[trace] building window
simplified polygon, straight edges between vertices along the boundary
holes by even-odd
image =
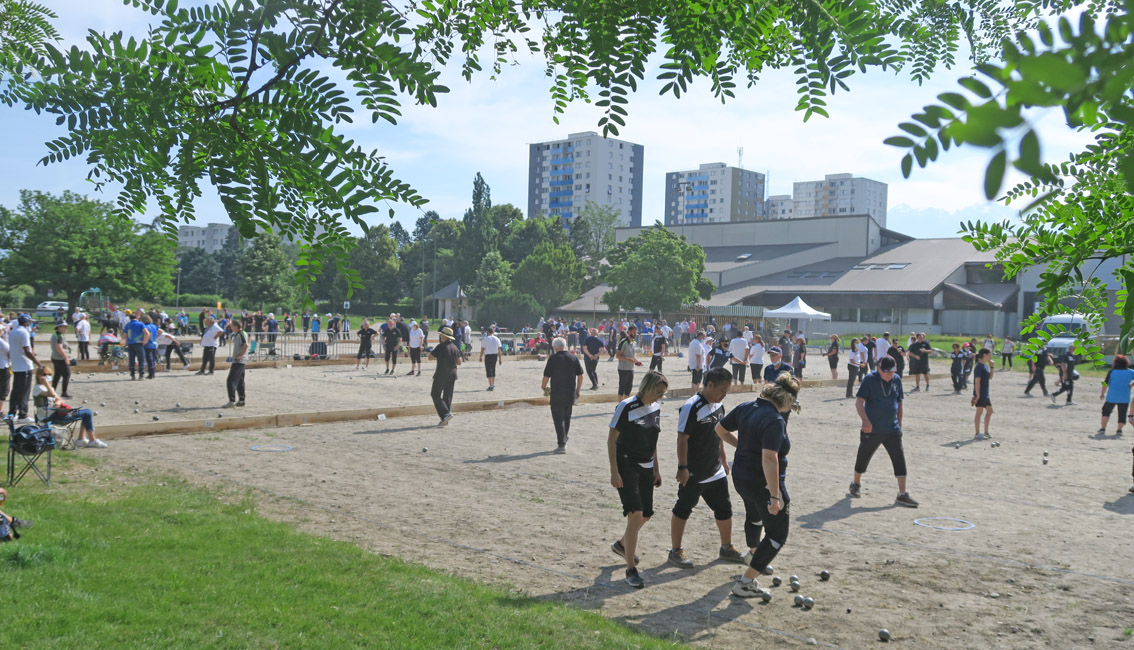
[[[830,312],[832,321],[849,322],[857,322],[857,308],[828,308],[824,311]]]
[[[892,309],[876,309],[862,308],[860,311],[860,321],[872,323],[892,323]]]

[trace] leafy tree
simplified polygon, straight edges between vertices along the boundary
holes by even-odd
[[[498,247],[502,237],[509,229],[512,223],[519,221],[523,221],[524,217],[522,209],[508,203],[492,205],[489,211],[489,221],[494,233]]]
[[[476,273],[487,253],[492,250],[496,250],[498,234],[492,221],[490,188],[478,171],[475,177],[473,186],[472,205],[465,213],[462,221],[463,227],[463,237],[457,252],[460,262],[458,276],[463,285],[472,285],[476,279]]]
[[[568,238],[577,258],[583,261],[591,286],[597,284],[602,272],[603,263],[607,250],[615,244],[615,227],[618,222],[619,212],[610,206],[601,206],[589,200],[578,214],[571,219]]]
[[[504,293],[508,290],[512,277],[512,266],[504,260],[498,251],[492,250],[486,254],[478,270],[475,281],[466,291],[472,304],[477,305],[488,296]]]
[[[220,278],[220,269],[215,256],[207,252],[202,248],[187,248],[179,251],[178,255],[181,271],[180,291],[184,293],[205,294],[214,294],[219,292]]]
[[[825,114],[828,94],[847,87],[850,76],[870,68],[903,69],[920,82],[938,65],[954,66],[959,40],[965,38],[978,62],[995,55],[1000,39],[1030,25],[1051,3],[1020,0],[1005,8],[998,3],[884,2],[825,0],[815,3],[727,3],[719,5],[653,0],[616,4],[529,0],[507,3],[437,0],[422,4],[356,0],[269,2],[242,0],[180,8],[173,0],[129,0],[131,4],[157,16],[144,36],[89,31],[84,44],[60,50],[42,24],[48,13],[20,0],[3,0],[3,8],[31,6],[41,28],[0,40],[0,56],[21,74],[5,75],[3,98],[55,116],[69,133],[49,143],[45,163],[84,156],[94,183],[119,182],[118,207],[127,214],[156,204],[168,233],[195,217],[194,201],[206,183],[214,186],[238,230],[250,239],[260,225],[307,242],[297,276],[308,283],[323,273],[327,260],[342,261],[352,240],[342,222],[365,223],[366,216],[388,201],[420,206],[425,200],[396,176],[381,157],[344,137],[340,124],[354,121],[359,105],[371,120],[397,121],[403,100],[433,106],[448,89],[439,82],[442,68],[456,62],[467,81],[487,66],[495,76],[522,50],[545,57],[553,110],[558,115],[574,100],[590,101],[603,110],[598,123],[605,135],[617,135],[628,114],[627,105],[660,46],[662,93],[679,97],[697,77],[709,80],[712,93],[723,101],[734,96],[737,83],[752,85],[772,68],[795,70],[804,119]],[[353,289],[360,278],[341,268]],[[537,23],[542,29],[537,38],[529,32]]]
[[[527,294],[510,291],[489,296],[478,305],[477,313],[479,323],[482,328],[487,326],[494,322],[515,331],[526,325],[534,325],[543,313],[543,309],[536,299]]]
[[[0,0],[0,101],[10,104],[17,99],[13,94],[13,90],[28,79],[36,64],[38,58],[46,54],[46,43],[60,38],[50,21],[58,17],[47,8],[29,0]]]
[[[431,210],[425,212],[422,216],[417,219],[414,230],[412,234],[414,241],[420,241],[426,238],[435,223],[441,220],[440,215],[435,211]]]
[[[351,251],[349,261],[351,268],[357,270],[362,278],[362,288],[355,291],[352,297],[359,301],[372,304],[396,302],[401,295],[398,289],[398,275],[399,261],[397,255],[397,245],[388,227],[380,225],[370,228]],[[340,280],[337,284],[335,298],[347,298],[348,294],[346,284]]]
[[[229,230],[222,248],[213,255],[219,274],[217,286],[217,293],[228,299],[236,298],[240,282],[239,270],[243,256],[247,250],[246,241],[235,228]]]
[[[585,270],[582,263],[578,261],[568,246],[556,246],[545,240],[537,246],[518,266],[514,275],[513,284],[517,292],[531,294],[546,313],[578,297]]]
[[[67,294],[71,310],[80,293],[90,287],[97,286],[114,299],[162,297],[172,293],[171,271],[174,267],[174,245],[166,239],[143,231],[143,226],[114,211],[111,205],[68,192],[58,196],[47,193],[23,190],[17,211],[0,210],[0,247],[9,252],[0,262],[0,271],[8,285],[21,284],[44,285]]]
[[[403,248],[411,244],[412,240],[408,232],[401,223],[394,221],[389,227],[389,233],[396,243],[398,248]]]
[[[710,297],[715,287],[702,277],[705,267],[704,249],[687,241],[662,226],[654,226],[616,246],[619,253],[616,257],[617,261],[606,274],[606,279],[613,288],[604,294],[603,301],[613,310],[645,309],[652,312],[675,311],[682,307]]]
[[[296,293],[290,266],[282,248],[280,237],[273,233],[261,233],[253,240],[251,245],[241,255],[238,267],[239,285],[237,296],[246,306],[271,309],[291,305],[295,300]]]
[[[536,215],[524,220],[513,220],[508,225],[508,231],[504,234],[501,248],[501,252],[505,260],[514,265],[518,265],[542,242],[548,242],[557,247],[568,245],[568,238],[560,217],[547,217]]]

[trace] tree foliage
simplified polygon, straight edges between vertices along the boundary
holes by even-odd
[[[486,254],[479,268],[474,282],[467,288],[466,292],[472,304],[478,305],[488,296],[508,292],[512,279],[513,271],[511,265],[505,261],[497,250],[492,250]]]
[[[577,258],[584,263],[590,286],[597,284],[603,271],[606,251],[615,244],[615,228],[618,222],[619,212],[611,206],[603,206],[590,201],[571,219],[568,238]]]
[[[505,260],[514,265],[519,265],[541,242],[547,242],[556,247],[567,246],[569,242],[561,218],[557,216],[549,217],[535,215],[525,219],[518,219],[510,222],[503,237],[501,252]]]
[[[578,261],[568,246],[556,246],[546,240],[537,246],[520,264],[516,269],[513,280],[513,285],[518,292],[531,295],[546,313],[578,297],[585,270],[582,263]]]
[[[529,294],[509,291],[487,297],[478,307],[477,313],[479,325],[483,328],[494,322],[501,326],[517,331],[526,325],[532,325],[536,323],[543,312],[542,306]]]
[[[270,310],[290,306],[294,303],[296,294],[291,267],[283,250],[280,237],[272,233],[260,233],[253,240],[250,246],[241,255],[238,270],[240,280],[237,296],[245,307]]]
[[[705,253],[700,246],[687,243],[684,238],[661,226],[656,226],[643,231],[638,235],[615,245],[611,250],[610,258],[613,265],[606,274],[606,280],[613,288],[603,296],[603,302],[613,310],[632,310],[643,309],[653,312],[676,311],[685,306],[710,297],[715,287],[702,277],[705,267]]]
[[[150,300],[172,294],[171,270],[174,266],[174,245],[158,233],[148,232],[139,224],[113,210],[113,206],[68,192],[58,195],[24,190],[20,192],[21,200],[16,211],[0,210],[0,247],[9,252],[0,262],[0,268],[6,284],[42,285],[65,293],[73,306],[80,293],[91,287],[98,287],[113,300],[136,298]]]

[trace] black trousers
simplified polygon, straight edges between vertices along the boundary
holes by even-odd
[[[145,372],[145,352],[142,344],[136,343],[127,345],[129,360],[129,367],[131,378],[135,377],[135,364],[137,364],[137,372],[139,376],[144,376]]]
[[[854,397],[853,390],[856,378],[858,375],[859,370],[858,366],[848,364],[847,366],[848,378],[846,386],[846,397],[849,398]]]
[[[552,418],[556,433],[558,446],[564,446],[567,444],[571,421],[573,406],[573,401],[560,401],[552,400],[550,407]]]
[[[756,549],[749,566],[761,572],[769,565],[786,542],[789,529],[789,506],[786,502],[778,514],[770,515],[767,507],[771,494],[764,483],[738,479],[734,473],[733,480],[735,489],[741,497],[745,507],[745,519],[744,528],[747,548]],[[780,496],[786,498],[785,493]]]
[[[1012,362],[1014,354],[1009,354],[1001,353],[1002,365],[1002,369],[1005,363],[1010,370],[1012,367]]]
[[[649,370],[657,370],[662,373],[662,368],[664,359],[659,356],[652,356],[650,365]]]
[[[595,358],[584,358],[584,364],[586,373],[592,384],[592,387],[597,387],[598,385],[597,369],[598,361],[597,357]]]
[[[731,368],[732,372],[733,381],[743,385],[744,382],[747,368],[747,364],[733,363]]]
[[[1069,379],[1062,382],[1059,389],[1051,394],[1054,397],[1063,393],[1067,394],[1066,402],[1069,403],[1073,401],[1074,381]]]
[[[12,388],[10,397],[9,414],[16,415],[20,418],[26,418],[28,413],[28,399],[32,383],[32,371],[12,371]]]
[[[229,401],[245,401],[245,364],[237,363],[231,363],[226,381]]]
[[[202,347],[202,361],[200,371],[214,372],[215,366],[216,347]]]
[[[431,397],[438,415],[442,419],[451,414],[451,407],[456,378],[449,376],[442,376],[434,375],[431,391]]]
[[[89,341],[78,341],[79,357],[80,360],[90,360],[89,345]]]
[[[633,390],[634,370],[622,370],[618,370],[619,380],[619,384],[618,395],[630,395]]]
[[[895,477],[902,478],[908,475],[902,442],[901,434],[868,434],[860,431],[860,441],[854,471],[857,475],[865,473],[872,457],[877,450],[879,446],[883,446],[889,455],[894,469]]]
[[[158,352],[156,347],[152,348],[144,348],[145,359],[146,363],[146,370],[147,376],[151,379],[153,379],[156,373],[156,369],[158,362]],[[139,373],[141,376],[141,371]]]
[[[165,349],[164,360],[166,370],[169,371],[171,366],[171,355],[175,353],[178,357],[183,365],[187,365],[189,363],[179,345],[167,345]]]
[[[1024,392],[1029,394],[1033,387],[1038,384],[1042,391],[1044,396],[1048,395],[1044,373],[1044,369],[1037,366]]]
[[[66,361],[60,360],[52,359],[52,363],[54,368],[54,374],[52,382],[53,389],[57,389],[62,382],[62,390],[60,395],[67,395],[71,376],[71,371],[69,365]]]
[[[965,374],[963,368],[955,367],[951,369],[951,375],[954,388],[955,391],[960,392],[965,388],[966,382]]]

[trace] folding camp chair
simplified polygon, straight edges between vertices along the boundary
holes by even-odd
[[[25,425],[16,430],[12,420],[8,420],[10,436],[7,460],[7,485],[11,487],[17,485],[30,470],[34,472],[46,486],[50,487],[52,453],[55,448],[55,440],[51,428],[38,425]],[[46,454],[46,472],[42,470],[38,462]],[[22,464],[16,461],[21,458]]]

